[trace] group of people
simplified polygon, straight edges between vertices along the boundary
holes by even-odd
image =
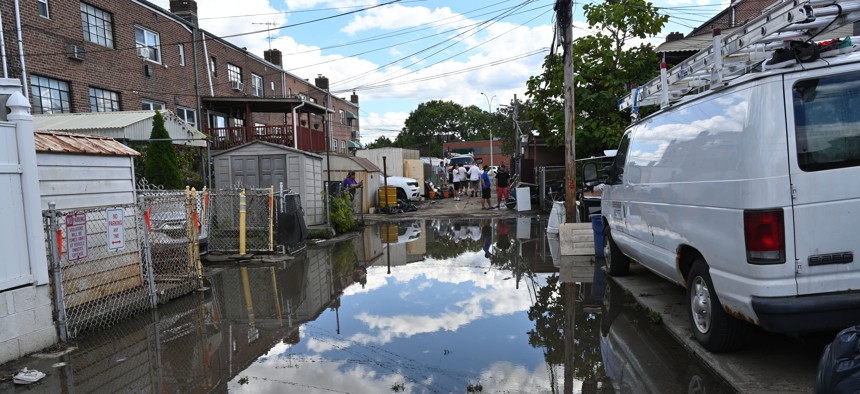
[[[501,201],[506,201],[509,197],[509,191],[508,191],[510,176],[504,164],[500,166],[498,171],[495,176],[497,203],[494,207],[491,201],[491,183],[489,171],[489,166],[483,165],[483,172],[478,165],[472,165],[468,170],[463,166],[456,163],[452,169],[451,176],[455,201],[461,201],[462,197],[468,194],[472,197],[476,197],[480,193],[481,198],[482,210],[498,209],[501,205]]]

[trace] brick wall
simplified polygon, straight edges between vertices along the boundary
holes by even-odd
[[[112,18],[113,46],[107,47],[84,40],[79,0],[50,0],[49,18],[40,16],[36,2],[21,2],[20,7],[25,60],[28,76],[37,75],[68,82],[72,112],[90,112],[89,87],[119,92],[121,110],[140,110],[142,99],[165,103],[167,108],[175,112],[181,107],[197,110],[194,53],[192,28],[182,20],[156,7],[126,0],[87,0],[88,4],[110,13]],[[283,97],[302,93],[317,100],[320,105],[325,105],[325,93],[309,82],[288,73],[257,56],[206,33],[205,43],[197,36],[197,66],[200,96],[210,96],[208,64],[210,58],[216,58],[216,71],[212,76],[211,92],[217,97],[253,97],[251,73],[263,77],[263,97]],[[10,77],[21,77],[21,65],[14,28],[14,2],[0,2],[0,10],[4,16],[5,40]],[[135,26],[159,33],[161,62],[145,61],[136,55]],[[338,111],[343,110],[358,114],[357,106],[346,100],[332,96],[332,105],[336,113],[332,125],[332,136],[340,141],[350,139],[351,131],[357,130],[357,119],[354,127],[342,126],[337,118]],[[284,113],[254,113],[251,121],[269,124],[291,123]],[[228,78],[228,62],[241,68],[244,88],[241,92],[231,89]],[[78,44],[85,50],[85,60],[70,59],[66,51],[66,44]],[[319,124],[324,131],[322,116],[304,114],[308,125]],[[198,115],[200,129],[207,127],[207,110],[203,107],[203,113]],[[184,48],[185,64],[180,66],[180,45]],[[226,116],[244,117],[242,109]],[[286,90],[282,84],[282,76],[286,81]]]

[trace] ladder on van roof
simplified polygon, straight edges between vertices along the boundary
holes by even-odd
[[[618,101],[619,110],[630,109],[635,120],[640,106],[659,104],[663,107],[696,89],[717,89],[727,86],[726,77],[746,72],[770,58],[773,49],[789,46],[790,41],[807,41],[819,35],[860,20],[860,2],[841,0],[795,0],[776,3],[756,18],[724,37],[719,29],[713,31],[713,43],[667,71],[665,62],[661,63],[661,75],[632,90],[628,95]]]

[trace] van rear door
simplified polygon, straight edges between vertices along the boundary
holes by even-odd
[[[802,77],[786,78],[785,87],[787,94],[787,119],[789,144],[790,177],[792,182],[795,257],[796,271],[798,295],[844,291],[860,287],[860,263],[858,254],[860,218],[860,125],[860,72],[856,71],[838,73],[839,67],[805,72]]]

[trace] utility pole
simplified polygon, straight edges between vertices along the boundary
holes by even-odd
[[[564,79],[565,125],[565,167],[567,190],[565,194],[566,222],[573,223],[578,222],[578,215],[576,215],[576,193],[577,185],[576,180],[575,125],[574,82],[572,35],[572,0],[557,0],[555,6],[558,24],[558,29],[562,34],[563,75]]]

